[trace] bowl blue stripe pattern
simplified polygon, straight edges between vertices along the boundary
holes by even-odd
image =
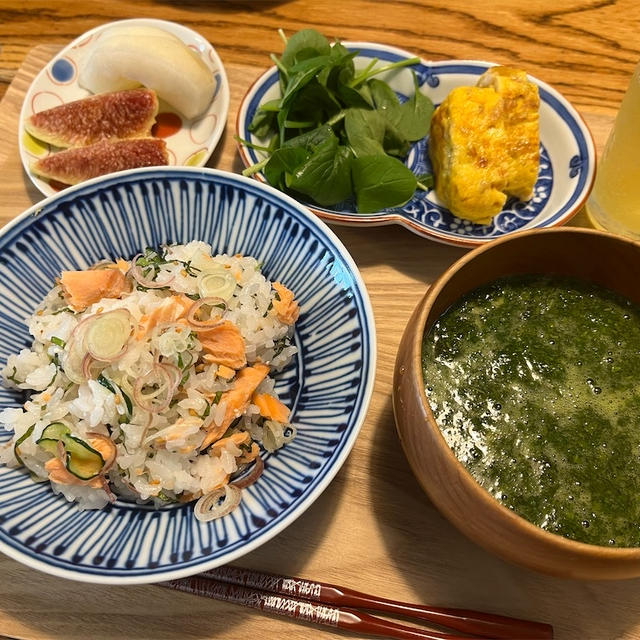
[[[68,578],[103,583],[152,582],[192,574],[230,561],[270,539],[305,510],[329,483],[349,453],[363,421],[372,390],[376,355],[374,322],[366,290],[351,257],[331,231],[301,205],[273,189],[244,177],[208,169],[152,168],[114,174],[64,191],[21,215],[0,233],[0,364],[4,365],[8,355],[32,344],[24,320],[33,311],[62,269],[84,268],[105,257],[131,257],[147,246],[198,239],[211,243],[215,252],[256,256],[267,278],[280,280],[295,292],[302,309],[294,338],[300,354],[276,377],[277,390],[292,409],[292,420],[298,427],[297,439],[274,454],[263,454],[266,470],[257,483],[245,491],[241,507],[221,520],[201,524],[192,516],[192,505],[171,505],[161,510],[120,500],[100,511],[81,511],[52,492],[48,483],[34,483],[25,470],[0,467],[0,550],[33,567]],[[0,408],[20,406],[25,394],[3,388],[0,392]],[[0,441],[7,441],[11,433],[1,432]]]

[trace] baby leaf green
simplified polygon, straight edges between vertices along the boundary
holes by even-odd
[[[330,138],[335,136],[332,129],[329,125],[322,125],[317,128],[288,139],[282,146],[285,147],[301,147],[309,151],[313,151],[316,147]]]
[[[321,55],[330,55],[331,45],[327,39],[315,29],[304,29],[295,33],[288,39],[280,60],[283,65],[290,68],[298,62]]]
[[[383,119],[377,111],[370,109],[351,108],[346,110],[344,123],[347,139],[356,157],[362,156],[384,154],[383,144],[385,133],[386,125]]]
[[[399,109],[400,105],[399,99],[393,89],[386,83],[378,79],[373,78],[368,83],[375,106],[377,110],[388,122],[397,127],[401,116]]]
[[[359,211],[368,212],[401,205],[411,197],[416,188],[428,188],[428,177],[417,178],[400,160],[406,157],[412,142],[427,135],[433,104],[421,93],[414,74],[414,93],[403,104],[389,84],[373,77],[383,72],[419,63],[417,58],[382,64],[373,59],[366,67],[357,69],[353,59],[358,55],[338,42],[331,43],[315,29],[303,29],[287,39],[281,31],[285,46],[281,58],[271,56],[278,68],[281,99],[268,101],[257,110],[248,130],[261,141],[259,146],[246,142],[267,156],[246,169],[245,176],[262,170],[268,182],[280,189],[304,196],[326,207],[354,197]]]
[[[415,74],[413,74],[414,86],[414,93],[407,101],[400,105],[399,109],[400,113],[400,121],[398,125],[399,132],[410,141],[415,141],[421,139],[429,133],[431,117],[434,110],[433,102],[425,95],[421,92]]]
[[[310,126],[315,127],[320,126],[330,118],[340,111],[341,107],[340,103],[335,99],[330,91],[315,79],[313,79],[297,93],[296,100],[291,103],[289,111],[288,120],[308,121],[312,123]]]
[[[337,137],[333,135],[317,146],[312,155],[296,169],[289,183],[290,188],[307,195],[314,199],[318,204],[329,206],[345,200],[351,193],[350,167],[352,159],[351,151],[338,143]]]
[[[289,186],[290,178],[293,173],[309,156],[309,154],[304,147],[300,146],[294,147],[281,147],[273,152],[263,170],[266,179],[271,185],[281,189],[285,189]]]
[[[410,148],[410,143],[400,132],[396,126],[387,121],[385,129],[385,134],[383,142],[383,146],[386,153],[399,158],[403,158],[408,152]]]
[[[309,82],[325,67],[329,60],[328,56],[319,56],[314,58],[308,59],[297,65],[291,68],[289,76],[289,81],[280,103],[284,106],[291,102],[299,91]]]
[[[369,84],[376,107],[387,120],[395,129],[399,136],[409,141],[415,141],[425,136],[429,132],[430,122],[434,107],[432,101],[420,91],[415,74],[413,74],[414,93],[407,101],[401,104],[395,92],[385,83],[377,79],[370,80]]]
[[[250,132],[254,133],[259,138],[265,138],[276,126],[277,111],[279,110],[280,99],[267,102],[257,109],[251,122],[248,128]]]
[[[357,210],[362,213],[369,213],[392,207],[404,205],[412,196],[417,186],[416,176],[401,162],[397,159],[386,155],[356,157],[351,164],[353,181]]]

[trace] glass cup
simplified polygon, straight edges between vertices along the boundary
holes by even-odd
[[[587,213],[595,227],[640,241],[640,63],[635,69],[603,152],[598,164],[594,186],[587,202]]]

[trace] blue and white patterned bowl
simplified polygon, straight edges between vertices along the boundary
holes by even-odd
[[[596,152],[589,129],[577,111],[557,91],[538,79],[529,77],[538,86],[540,97],[540,169],[532,200],[525,202],[509,200],[502,211],[487,225],[478,225],[454,216],[437,198],[434,191],[419,192],[404,206],[368,214],[357,213],[352,202],[329,208],[306,202],[317,215],[329,222],[355,226],[371,226],[399,224],[422,236],[438,241],[459,246],[473,247],[514,231],[542,227],[558,226],[568,221],[580,208],[589,194],[595,175]],[[478,77],[494,63],[468,60],[431,62],[423,61],[419,64],[377,76],[390,84],[402,101],[414,92],[411,70],[416,73],[420,90],[438,106],[454,87],[475,85]],[[248,128],[259,105],[280,96],[277,67],[267,69],[250,88],[243,99],[237,116],[236,133],[240,138],[258,145],[262,142],[253,135]],[[410,52],[388,46],[364,42],[344,42],[347,49],[359,52],[354,61],[357,68],[364,68],[374,58],[386,63],[414,57]],[[431,170],[428,154],[428,136],[413,145],[405,162],[415,174],[421,174]],[[252,148],[238,144],[240,156],[247,167],[263,159],[264,155]],[[260,173],[254,177],[264,181],[264,176]]]
[[[32,344],[24,319],[30,316],[61,270],[87,267],[102,258],[132,257],[142,248],[170,242],[183,243],[197,238],[212,244],[214,251],[256,256],[267,278],[283,280],[295,292],[302,309],[294,336],[300,355],[276,378],[279,395],[292,407],[293,422],[299,427],[296,439],[275,454],[264,455],[265,473],[246,491],[240,507],[220,520],[202,524],[194,518],[192,504],[156,509],[120,501],[100,511],[81,511],[52,492],[48,483],[35,484],[25,471],[0,466],[0,551],[27,565],[61,577],[100,583],[135,583],[154,582],[192,574],[226,563],[252,550],[282,531],[321,494],[344,462],[360,430],[372,391],[376,354],[374,321],[366,289],[350,255],[326,225],[289,197],[254,180],[214,170],[164,167],[121,172],[75,186],[30,208],[0,232],[0,364],[4,365],[8,355]],[[24,397],[14,390],[0,390],[0,409],[22,404]],[[11,435],[2,431],[0,445]]]

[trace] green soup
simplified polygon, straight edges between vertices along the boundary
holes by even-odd
[[[625,547],[640,546],[640,307],[607,290],[571,279],[528,276],[503,279],[473,291],[448,310],[425,336],[423,344],[423,371],[427,396],[446,441],[477,482],[504,505],[545,530],[587,543]]]

